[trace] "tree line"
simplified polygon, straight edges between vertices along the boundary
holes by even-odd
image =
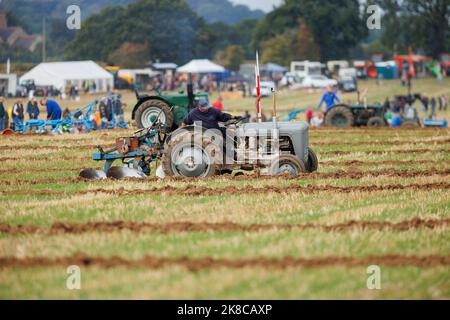
[[[355,0],[286,0],[262,19],[246,19],[231,25],[221,22],[208,22],[194,11],[185,0],[139,0],[124,7],[110,6],[91,16],[83,22],[81,30],[74,32],[62,27],[64,21],[55,20],[50,27],[50,52],[65,59],[89,59],[129,67],[139,67],[151,61],[170,61],[182,64],[193,58],[207,58],[214,59],[231,70],[237,70],[243,61],[253,59],[255,50],[259,50],[262,62],[271,61],[285,66],[292,60],[316,60],[325,61],[335,59],[368,58],[371,53],[384,53],[391,56],[394,52],[405,53],[409,46],[435,58],[441,53],[450,51],[450,0],[369,0],[362,2]],[[382,10],[381,30],[369,30],[366,23],[368,16],[367,7],[375,3]]]

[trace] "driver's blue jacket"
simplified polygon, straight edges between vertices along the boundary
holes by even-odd
[[[334,106],[336,102],[340,102],[340,100],[338,96],[333,92],[325,92],[323,95],[321,100],[319,104],[319,108],[321,107],[324,102],[325,102],[326,106],[326,112],[327,112]]]

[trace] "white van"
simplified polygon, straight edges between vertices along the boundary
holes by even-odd
[[[298,77],[303,78],[307,76],[316,75],[321,75],[322,64],[319,62],[312,62],[307,60],[305,61],[292,61],[291,64],[291,73],[295,73]]]

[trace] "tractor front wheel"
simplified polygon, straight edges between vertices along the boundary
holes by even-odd
[[[271,175],[277,175],[288,174],[292,176],[296,176],[302,173],[308,172],[308,171],[304,162],[299,160],[296,156],[289,154],[279,156],[278,160],[274,162],[271,166],[270,171]]]
[[[308,159],[306,165],[307,171],[311,173],[317,171],[318,167],[318,159],[316,154],[309,146],[308,148]]]
[[[152,99],[146,101],[140,105],[136,111],[135,118],[136,124],[139,129],[147,128],[158,122],[158,121],[163,124],[168,128],[172,128],[174,121],[173,114],[169,106],[164,102],[160,100]]]
[[[325,125],[327,126],[331,126],[341,128],[345,128],[352,127],[354,123],[354,118],[352,112],[345,106],[336,106],[331,109],[327,114],[325,118]]]

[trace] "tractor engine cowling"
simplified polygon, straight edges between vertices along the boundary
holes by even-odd
[[[264,122],[262,123],[250,123],[244,124],[238,128],[236,133],[237,143],[237,147],[236,154],[238,163],[246,163],[255,164],[259,159],[259,163],[269,162],[273,156],[274,150],[271,149],[275,142],[272,135],[273,131],[273,122]],[[301,161],[307,161],[308,157],[308,125],[303,122],[278,122],[277,125],[279,136],[277,143],[278,145],[278,152],[281,154],[290,154],[294,155]]]

